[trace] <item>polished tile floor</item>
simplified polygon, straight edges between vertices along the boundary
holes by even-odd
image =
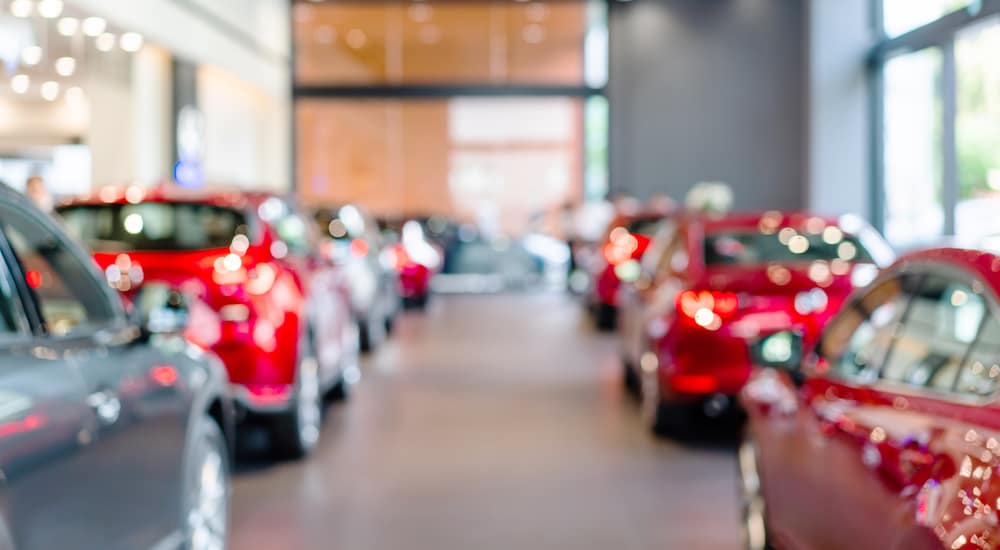
[[[391,342],[364,363],[364,379],[348,403],[331,407],[319,451],[303,463],[252,462],[240,466],[236,477],[232,517],[233,549],[451,550],[478,549],[679,549],[737,549],[739,540],[733,450],[725,441],[683,445],[651,438],[639,425],[637,407],[621,392],[613,337],[597,335],[589,328],[575,303],[561,295],[440,297],[426,314],[406,314]]]

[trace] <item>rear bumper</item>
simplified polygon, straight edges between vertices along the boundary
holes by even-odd
[[[294,387],[290,385],[255,385],[251,386],[232,384],[230,390],[240,416],[244,417],[248,413],[265,415],[270,414],[278,414],[286,412],[292,409],[294,405]]]

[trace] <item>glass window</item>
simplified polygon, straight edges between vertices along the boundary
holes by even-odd
[[[944,233],[945,221],[942,194],[941,74],[942,58],[940,50],[935,47],[895,57],[887,61],[884,68],[885,102],[884,138],[885,232],[890,243],[905,248],[940,237]]]
[[[422,2],[380,2],[350,0],[324,3],[296,2],[293,11],[293,33],[296,51],[296,78],[299,84],[314,85],[345,84],[527,84],[562,85],[602,84],[607,77],[607,49],[606,12],[589,7],[587,2],[482,2],[471,0],[430,0]]]
[[[994,393],[1000,380],[1000,321],[996,316],[991,314],[984,323],[968,358],[959,375],[956,388],[958,392],[978,396],[989,396]]]
[[[563,205],[581,196],[583,176],[583,99],[558,97],[457,97],[445,99],[388,99],[298,100],[297,105],[299,197],[302,204],[362,204],[377,215],[405,216],[439,214],[463,223],[474,221],[514,236],[530,229],[558,233]]]
[[[847,305],[830,324],[824,333],[820,349],[821,355],[831,362],[833,372],[842,377],[870,382],[875,379],[891,344],[900,322],[904,316],[915,279],[908,276],[889,279],[876,285],[858,300]]]
[[[230,247],[235,236],[250,233],[244,213],[234,209],[194,203],[143,203],[139,204],[113,204],[69,206],[59,210],[67,228],[72,234],[95,250],[109,252],[127,252],[139,250],[198,250]]]
[[[967,7],[974,0],[883,0],[883,14],[884,30],[889,37],[894,37],[905,33],[916,28],[932,22],[950,13]]]
[[[776,234],[738,231],[723,231],[708,235],[705,239],[705,265],[745,265],[769,263],[773,262],[786,263],[821,260],[841,260],[855,262],[872,262],[870,255],[857,238],[838,234],[834,240],[822,234],[813,235],[803,234],[788,228]]]
[[[882,373],[883,379],[947,391],[951,389],[966,353],[976,337],[986,313],[985,299],[966,285],[938,276],[928,276],[921,285],[911,302],[903,327],[899,332]]]
[[[16,209],[0,206],[0,224],[18,259],[27,284],[34,291],[47,331],[51,334],[60,335],[89,329],[115,320],[116,311],[110,302],[106,291],[81,258],[77,257],[50,229]]]
[[[1000,20],[993,18],[968,29],[957,35],[955,47],[957,78],[957,102],[956,127],[958,174],[958,201],[955,218],[957,236],[973,245],[983,244],[992,248],[1000,248],[1000,216],[995,215],[1000,209],[1000,53]]]
[[[2,258],[0,258],[0,336],[17,332],[23,330],[20,306],[18,299],[8,272],[2,263]]]

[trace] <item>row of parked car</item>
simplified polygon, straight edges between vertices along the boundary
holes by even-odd
[[[897,259],[874,229],[851,216],[834,219],[789,212],[715,215],[637,211],[623,215],[610,229],[589,299],[599,326],[619,328],[625,386],[641,397],[643,417],[658,434],[689,435],[693,429],[711,429],[713,419],[733,410],[748,417],[738,456],[746,546],[753,549],[984,549],[1000,547],[1000,422],[1000,256],[979,250],[937,249],[915,252]]]
[[[229,473],[238,438],[249,428],[265,428],[274,455],[292,458],[305,456],[318,444],[326,400],[345,398],[360,377],[359,351],[375,348],[390,332],[401,302],[426,304],[434,247],[422,240],[420,226],[382,227],[355,205],[303,214],[289,201],[277,195],[111,187],[60,205],[54,217],[41,212],[15,192],[0,185],[0,500],[0,548],[225,548],[229,502]]]

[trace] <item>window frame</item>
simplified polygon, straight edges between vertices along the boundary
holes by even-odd
[[[870,0],[872,9],[872,23],[877,41],[870,51],[867,59],[871,113],[870,159],[871,171],[870,219],[879,231],[884,232],[886,223],[885,140],[885,96],[884,67],[892,58],[930,48],[939,48],[942,55],[941,80],[941,161],[942,206],[944,213],[943,237],[954,236],[956,231],[956,212],[959,196],[959,171],[957,137],[958,85],[955,52],[956,39],[961,32],[985,20],[1000,16],[1000,0],[977,0],[966,7],[947,14],[936,20],[891,38],[886,33],[884,27],[884,0]]]
[[[12,308],[12,313],[16,326],[14,331],[9,333],[0,333],[0,350],[9,345],[13,345],[30,341],[35,334],[35,325],[29,315],[29,310],[25,306],[23,293],[13,274],[11,266],[8,262],[13,258],[12,253],[3,231],[0,231],[0,293],[10,292],[9,298]]]
[[[106,284],[100,284],[103,280],[92,258],[84,252],[65,234],[54,220],[40,215],[14,201],[7,204],[8,208],[19,211],[28,220],[36,224],[40,230],[45,231],[77,261],[92,279],[96,291],[106,302],[110,315],[108,319],[86,324],[84,328],[72,330],[64,334],[55,334],[49,331],[38,297],[26,284],[22,267],[4,228],[0,225],[0,258],[13,281],[22,311],[26,316],[31,336],[51,342],[64,342],[97,337],[100,334],[128,327],[128,320],[123,303],[116,291]]]
[[[977,274],[959,267],[924,261],[914,261],[882,274],[872,284],[851,296],[842,310],[854,309],[858,301],[867,294],[870,289],[879,284],[908,275],[918,277],[921,287],[928,276],[938,276],[974,289],[978,286],[982,288],[978,293],[982,296],[986,305],[986,313],[980,322],[973,340],[965,348],[959,368],[949,391],[925,386],[921,387],[903,382],[885,379],[883,375],[884,369],[894,350],[900,334],[911,312],[912,296],[907,296],[903,315],[894,327],[888,349],[877,370],[877,378],[867,381],[857,377],[842,376],[833,369],[821,375],[847,385],[906,396],[931,399],[965,405],[983,406],[996,402],[1000,394],[1000,383],[991,395],[976,395],[958,392],[956,385],[962,371],[968,366],[968,361],[980,339],[984,327],[991,315],[1000,320],[1000,297]],[[831,323],[842,315],[838,314]]]

